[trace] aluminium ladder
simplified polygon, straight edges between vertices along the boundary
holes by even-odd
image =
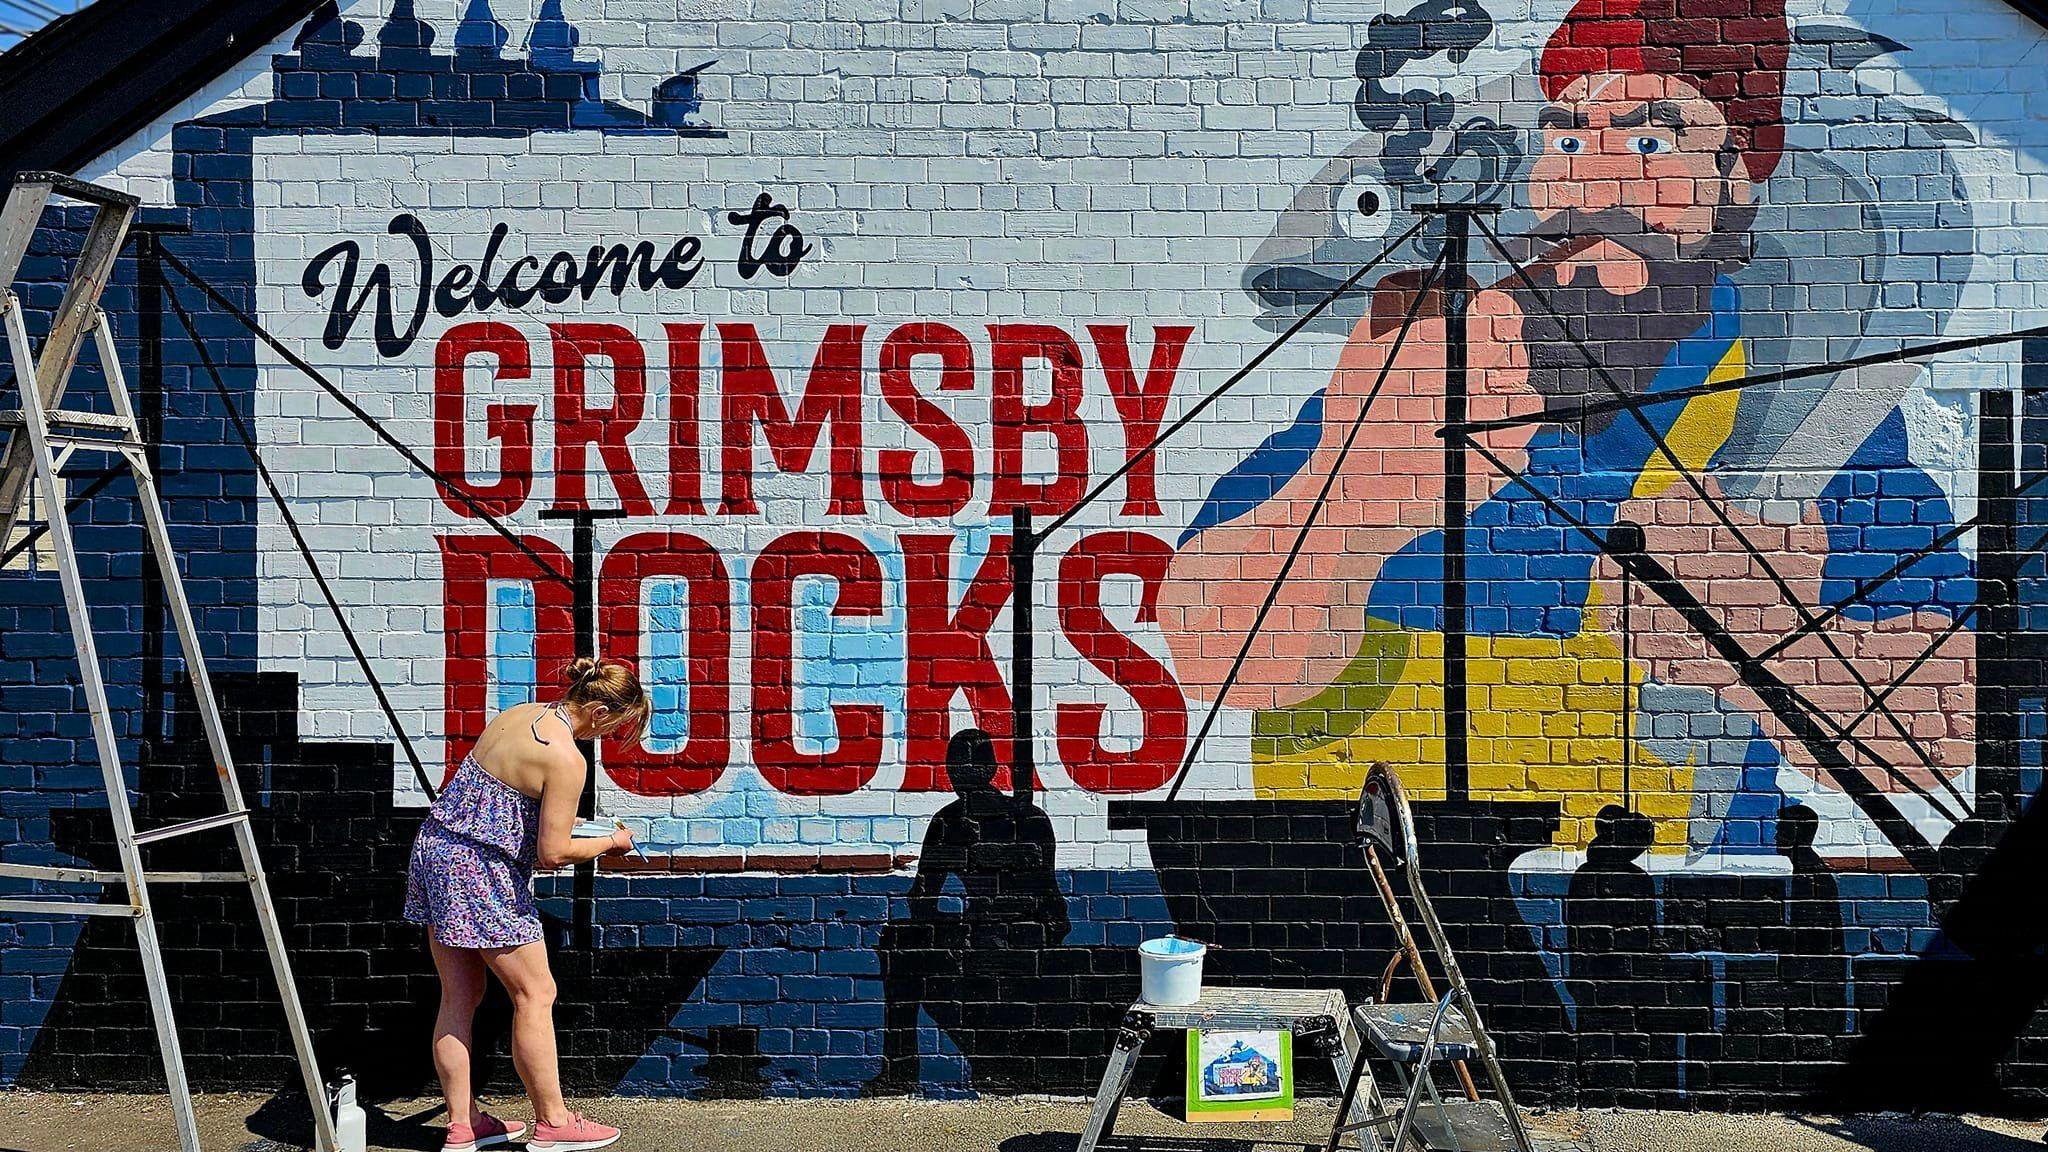
[[[185,1152],[202,1152],[149,894],[150,883],[246,883],[249,887],[312,1110],[319,1149],[337,1148],[333,1122],[246,804],[243,799],[140,430],[124,381],[110,322],[98,306],[140,202],[133,197],[55,173],[32,172],[19,175],[0,211],[0,305],[20,406],[0,413],[0,432],[8,437],[0,456],[0,542],[8,538],[28,483],[36,483],[66,604],[121,867],[117,872],[0,863],[0,877],[50,882],[125,884],[126,903],[0,898],[0,913],[111,916],[132,919],[180,1143]],[[124,464],[132,479],[226,805],[220,814],[139,831],[134,826],[123,767],[59,476],[72,454],[79,451],[110,454]],[[54,195],[83,203],[96,210],[40,357],[32,351],[21,302],[11,289],[43,212]],[[148,844],[218,829],[231,830],[241,861],[237,872],[146,872],[140,850]],[[87,332],[94,338],[113,413],[59,408]]]
[[[1433,1152],[1536,1152],[1476,1003],[1422,880],[1419,847],[1411,810],[1398,776],[1383,763],[1370,768],[1361,788],[1356,826],[1365,862],[1394,929],[1397,948],[1383,975],[1379,1000],[1353,1007],[1351,1023],[1365,1040],[1350,1071],[1324,1152],[1335,1152],[1346,1132],[1392,1127],[1391,1152],[1407,1152],[1411,1146]],[[1438,998],[1420,943],[1409,926],[1388,876],[1390,872],[1405,876],[1411,898],[1421,916],[1427,942],[1443,970],[1448,989]],[[1404,1098],[1395,1111],[1378,1112],[1378,1091],[1367,1065],[1368,1053],[1375,1050],[1392,1064]],[[1393,977],[1405,961],[1426,1000],[1412,1003],[1391,1002]],[[1444,1101],[1434,1078],[1437,1064],[1453,1063],[1466,1098]],[[1478,1062],[1495,1096],[1482,1101],[1466,1062]],[[1371,1115],[1359,1123],[1348,1122],[1349,1108],[1362,1089]]]

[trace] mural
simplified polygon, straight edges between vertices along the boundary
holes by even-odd
[[[1471,494],[1469,587],[1482,744],[1470,783],[1478,793],[1560,796],[1570,819],[1564,842],[1585,845],[1594,809],[1622,792],[1619,768],[1638,752],[1629,803],[1658,819],[1660,843],[1768,854],[1781,767],[1863,802],[1885,838],[1924,839],[1881,795],[1910,792],[1953,821],[1956,779],[1971,757],[1968,725],[1975,645],[1962,610],[1975,598],[1946,491],[1911,461],[1900,397],[1921,371],[1907,364],[1558,418],[1490,432],[1480,446],[1517,463],[1513,474],[1490,468]],[[1536,58],[1541,92],[1521,180],[1499,183],[1502,135],[1493,118],[1477,115],[1454,129],[1436,171],[1482,156],[1470,189],[1514,206],[1503,220],[1504,259],[1530,264],[1477,295],[1475,416],[1570,412],[1603,399],[1657,396],[1785,367],[1822,364],[1943,330],[1944,312],[1885,308],[1874,297],[1889,277],[1881,243],[1836,269],[1860,294],[1850,310],[1867,329],[1829,346],[1820,331],[1842,317],[1771,303],[1794,266],[1757,227],[1772,179],[1786,163],[1782,89],[1791,37],[1781,10],[1715,15],[1744,21],[1746,49],[1715,53],[1719,26],[1649,5],[1573,7]],[[1239,559],[1302,520],[1367,395],[1384,393],[1308,543],[1302,577],[1291,581],[1228,699],[1261,710],[1261,781],[1282,794],[1350,793],[1371,760],[1414,764],[1431,756],[1394,717],[1441,709],[1441,522],[1442,481],[1430,398],[1442,393],[1442,322],[1425,320],[1393,360],[1391,325],[1360,325],[1324,391],[1217,484],[1183,536],[1167,580],[1162,619],[1184,684],[1220,682],[1235,611],[1261,602],[1270,574]],[[1769,672],[1822,720],[1812,742],[1798,735],[1672,608],[1638,585],[1627,602],[1603,539],[1628,523],[1745,652],[1761,654],[1802,624],[1810,635],[1774,650]],[[1890,659],[1945,631],[1946,675],[1901,698]],[[1932,249],[1968,252],[1968,202],[1943,194]],[[1361,117],[1373,122],[1384,96],[1371,47],[1361,55]],[[1388,171],[1411,172],[1415,139],[1398,133]],[[1853,764],[1826,750],[1853,733]],[[1855,594],[1856,601],[1816,626],[1822,608]],[[1887,501],[1910,511],[1902,521],[1877,517]],[[1646,643],[1625,649],[1623,615]],[[1937,300],[1954,298],[1960,283],[1930,285]]]
[[[2043,31],[1992,0],[1938,22],[1893,1],[1585,0],[1516,11],[1484,0],[1401,0],[1295,26],[1195,13],[1191,22],[855,19],[842,39],[753,10],[656,26],[634,46],[593,40],[643,26],[595,1],[396,3],[325,6],[258,71],[90,176],[163,184],[175,206],[112,296],[163,456],[171,515],[234,684],[253,797],[324,1045],[424,1050],[425,956],[391,892],[413,820],[484,721],[586,651],[638,658],[657,704],[645,747],[603,749],[596,805],[633,823],[650,858],[544,881],[579,1087],[702,1094],[1089,1091],[1136,985],[1135,943],[1168,930],[1213,943],[1212,979],[1374,991],[1393,941],[1352,840],[1352,800],[1370,765],[1392,764],[1416,799],[1425,874],[1522,1092],[1535,1102],[1747,1106],[1805,1098],[2001,1108],[2041,1099],[2037,790],[2048,688],[2034,643],[2048,421],[2039,158],[2048,127],[2012,80]],[[45,1086],[147,1081],[154,1042],[108,1015],[130,1001],[117,934],[24,922],[0,926],[0,1081]],[[97,818],[64,799],[96,780],[52,718],[50,582],[25,561],[0,573],[0,670],[34,771],[0,795],[13,860],[92,860]],[[151,579],[121,574],[103,592],[138,624],[117,670],[146,784],[168,790],[197,763]],[[1032,773],[1014,762],[1012,512],[1035,520]],[[281,1037],[227,1034],[194,1070],[221,1087],[283,1075]],[[169,949],[188,974],[216,971],[247,929],[199,904]],[[90,548],[132,548],[110,496],[92,499]],[[248,416],[279,499],[262,490],[223,403]],[[1963,1031],[1972,1053],[1929,1077],[1916,1051]],[[425,1060],[378,1062],[379,1089],[418,1088]]]

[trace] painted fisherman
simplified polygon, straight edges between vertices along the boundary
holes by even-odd
[[[1801,629],[1800,603],[1815,614],[1932,542],[1954,519],[1944,491],[1907,457],[1906,420],[1891,406],[1802,499],[1728,501],[1723,487],[1758,491],[1728,449],[1742,422],[1773,418],[1737,390],[1656,402],[1655,397],[1745,374],[1748,328],[1774,319],[1744,312],[1729,276],[1748,261],[1761,184],[1785,158],[1782,100],[1789,33],[1780,0],[1740,0],[1692,14],[1690,0],[1580,0],[1540,53],[1539,143],[1525,180],[1530,273],[1474,294],[1469,319],[1471,417],[1553,416],[1475,438],[1520,480],[1470,452],[1468,559],[1474,794],[1562,796],[1568,842],[1585,844],[1597,809],[1618,798],[1619,730],[1637,734],[1635,807],[1657,821],[1659,843],[1712,847],[1769,854],[1782,765],[1828,788],[1892,797],[1949,784],[1971,760],[1975,634],[1963,627],[1942,641],[1934,659],[1872,706],[1974,598],[1970,564],[1952,542],[1931,550],[1761,665],[1802,701],[1850,763],[1833,763],[1662,598],[1633,581],[1630,645],[1621,648],[1619,567],[1602,550],[1617,524],[1643,525],[1643,544],[1747,654],[1758,656]],[[1379,758],[1406,764],[1425,793],[1443,756],[1432,730],[1400,719],[1441,709],[1444,320],[1426,308],[1406,333],[1379,308],[1354,331],[1329,382],[1297,419],[1216,483],[1181,541],[1161,598],[1160,618],[1182,682],[1193,697],[1214,699],[1328,474],[1340,473],[1226,700],[1256,711],[1254,784],[1283,793],[1352,791],[1360,765]],[[1355,444],[1338,469],[1342,445],[1378,386]],[[1578,407],[1620,398],[1629,408],[1584,416]]]

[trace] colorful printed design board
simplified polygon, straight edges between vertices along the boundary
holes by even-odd
[[[1188,1030],[1187,1037],[1186,1119],[1190,1122],[1242,1120],[1283,1121],[1292,1120],[1295,1092],[1292,1062],[1292,1034],[1286,1031]]]

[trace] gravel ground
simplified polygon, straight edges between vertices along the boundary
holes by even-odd
[[[1084,1101],[1007,1098],[966,1103],[889,1100],[843,1101],[704,1101],[608,1099],[577,1102],[576,1106],[627,1129],[620,1152],[773,1152],[820,1149],[841,1152],[1073,1152],[1088,1109]],[[1964,1117],[1831,1117],[1592,1111],[1541,1113],[1531,1123],[1549,1149],[1589,1152],[1852,1152],[2017,1152],[2043,1149],[2042,1124]],[[0,1152],[105,1152],[176,1148],[165,1097],[0,1092]],[[1320,1147],[1332,1108],[1309,1101],[1291,1124],[1184,1125],[1167,1113],[1134,1103],[1126,1108],[1118,1133],[1146,1138],[1120,1141],[1120,1152],[1260,1152]],[[304,1119],[261,1096],[215,1095],[201,1098],[202,1135],[208,1152],[283,1152],[302,1148]],[[370,1112],[372,1149],[435,1151],[440,1141],[437,1101],[380,1104]],[[509,1118],[526,1115],[514,1101],[497,1109]]]

